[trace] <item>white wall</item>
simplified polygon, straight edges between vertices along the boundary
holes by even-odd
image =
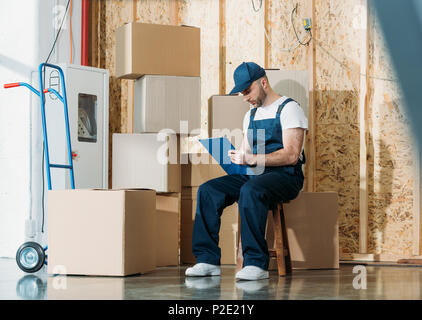
[[[14,257],[18,246],[26,240],[25,233],[25,220],[29,217],[31,209],[31,203],[41,203],[40,199],[31,199],[31,184],[37,188],[39,183],[30,179],[41,179],[40,174],[31,176],[31,167],[35,167],[33,161],[32,152],[39,150],[40,136],[32,136],[31,132],[40,132],[32,129],[32,125],[36,129],[40,127],[41,123],[33,123],[34,116],[30,112],[39,112],[38,102],[32,103],[34,94],[24,87],[9,89],[3,89],[3,84],[11,82],[24,82],[31,83],[31,73],[38,69],[38,65],[46,59],[53,43],[56,32],[53,22],[58,22],[64,13],[67,0],[16,0],[12,1],[0,1],[0,257]],[[69,25],[66,20],[57,44],[57,49],[51,54],[50,63],[61,63],[70,61]],[[80,64],[81,0],[73,0],[72,28],[74,47],[74,54],[73,63]],[[37,218],[37,228],[40,229],[41,222],[39,218],[40,207],[33,216]]]

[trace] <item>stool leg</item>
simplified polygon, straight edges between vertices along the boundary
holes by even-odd
[[[280,215],[279,206],[274,207],[272,210],[274,226],[275,246],[278,268],[278,272],[279,276],[285,276],[286,274],[286,266],[284,256],[284,249],[281,219]]]
[[[287,275],[292,273],[292,269],[290,253],[288,239],[284,213],[283,206],[283,204],[278,204],[278,208],[280,213],[281,226],[283,241],[284,257],[285,261],[286,271]]]
[[[239,239],[238,243],[237,256],[237,262],[235,271],[236,273],[242,269],[243,265],[243,256],[241,240]]]

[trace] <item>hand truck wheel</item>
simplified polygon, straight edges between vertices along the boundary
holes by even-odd
[[[46,256],[44,250],[38,243],[34,242],[26,242],[20,246],[16,254],[16,261],[20,269],[28,273],[32,273],[36,272],[42,268],[44,264]]]

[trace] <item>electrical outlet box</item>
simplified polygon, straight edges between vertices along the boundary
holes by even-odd
[[[304,29],[307,31],[311,30],[312,26],[312,23],[310,18],[305,18],[304,20],[303,18]]]

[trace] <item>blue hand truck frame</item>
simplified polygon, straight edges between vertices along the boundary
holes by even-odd
[[[4,84],[5,89],[22,86],[26,87],[40,97],[44,147],[44,154],[46,161],[46,171],[48,187],[48,190],[52,190],[51,181],[51,168],[58,168],[70,170],[70,177],[71,189],[75,189],[75,185],[73,164],[71,142],[69,121],[67,100],[64,74],[61,68],[56,65],[45,63],[41,63],[39,66],[39,76],[40,90],[38,91],[29,84],[23,82]],[[45,108],[45,93],[52,93],[64,104],[64,112],[66,131],[67,148],[69,163],[67,164],[51,164],[49,154]],[[16,254],[16,261],[20,269],[28,273],[32,273],[36,272],[42,268],[44,264],[47,264],[47,255],[46,253],[48,246],[43,247],[38,243],[30,241],[31,242],[26,242],[20,246]],[[46,67],[55,69],[59,72],[62,85],[63,96],[54,89],[51,88],[45,89],[43,82],[43,71]]]

